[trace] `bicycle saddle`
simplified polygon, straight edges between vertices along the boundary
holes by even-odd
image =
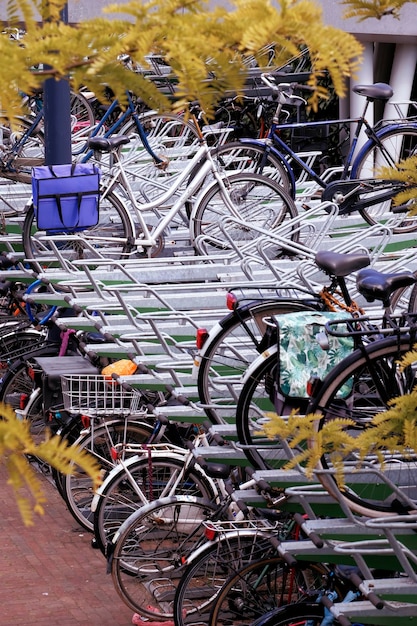
[[[383,273],[371,268],[368,268],[358,273],[356,283],[358,289],[368,302],[379,300],[383,302],[385,307],[389,305],[389,296],[398,289],[406,287],[417,282],[417,279],[412,272],[390,273]]]
[[[315,256],[315,262],[317,266],[328,274],[330,274],[336,277],[343,277],[348,275],[353,272],[363,268],[369,265],[370,259],[368,255],[361,251],[348,254],[339,253],[325,250],[327,251],[318,251]]]
[[[369,101],[380,100],[387,100],[392,97],[394,92],[390,85],[383,83],[376,83],[371,85],[355,85],[353,88],[353,92],[359,95],[367,97]]]
[[[125,135],[117,135],[119,136],[109,137],[110,138],[98,137],[90,138],[88,142],[89,148],[103,152],[110,152],[116,148],[122,145],[129,143],[130,139]]]

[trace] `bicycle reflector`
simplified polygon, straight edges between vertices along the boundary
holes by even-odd
[[[206,328],[198,328],[196,334],[196,346],[198,350],[202,349],[208,337],[209,333]]]
[[[315,397],[319,391],[322,385],[322,381],[319,377],[312,375],[311,375],[306,384],[306,390],[308,397]]]
[[[217,535],[217,532],[215,528],[209,525],[206,525],[205,528],[204,534],[207,539],[207,540],[211,541],[215,539]]]
[[[226,305],[229,310],[233,311],[235,308],[237,302],[237,298],[235,294],[230,292],[228,292],[226,296]]]

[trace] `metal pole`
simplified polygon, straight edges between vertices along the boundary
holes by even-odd
[[[68,164],[72,162],[71,139],[70,89],[69,81],[64,80],[57,80],[50,78],[44,82],[44,122],[45,144],[45,161],[46,165]],[[68,23],[68,5],[67,3],[61,13],[61,19],[64,23]]]

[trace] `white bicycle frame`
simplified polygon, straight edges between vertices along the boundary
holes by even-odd
[[[235,207],[227,191],[227,174],[219,172],[216,164],[211,154],[210,148],[201,134],[201,146],[171,187],[156,200],[141,204],[137,203],[132,187],[124,170],[122,162],[116,153],[114,155],[116,159],[115,172],[106,183],[101,193],[102,199],[118,185],[122,185],[134,211],[128,213],[133,232],[135,232],[134,217],[138,219],[141,231],[141,236],[135,240],[135,244],[145,247],[151,247],[157,244],[158,238],[162,235],[174,218],[184,206],[185,202],[190,199],[203,183],[208,174],[212,174],[215,180],[204,188],[204,194],[210,186],[219,185],[224,201],[231,214],[237,218],[241,217]],[[193,179],[186,186],[167,213],[163,216],[151,231],[144,217],[145,211],[151,211],[163,206],[166,202],[170,200],[187,180],[194,168],[204,157],[204,162]],[[101,239],[99,236],[86,232],[81,234],[87,241],[90,237],[96,241]],[[197,197],[190,219],[190,223],[192,222],[199,203]],[[192,231],[190,227],[190,236],[193,241]],[[103,241],[107,240],[103,237]]]

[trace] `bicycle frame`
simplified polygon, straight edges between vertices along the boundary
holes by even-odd
[[[34,117],[33,121],[27,129],[22,135],[19,140],[14,143],[10,151],[7,155],[8,157],[6,161],[2,163],[2,169],[6,171],[13,172],[17,171],[13,167],[13,162],[20,152],[21,149],[41,121],[43,117],[43,109]]]
[[[141,140],[146,150],[155,161],[158,164],[162,163],[162,159],[153,152],[147,140],[146,134],[139,120],[131,95],[127,93],[128,106],[113,124],[104,132],[103,137],[106,138],[116,133],[119,128],[130,118],[134,119]],[[119,105],[118,100],[114,100],[89,136],[89,138],[97,136],[105,126],[106,123]],[[85,144],[75,153],[75,156],[87,151],[81,161],[86,162],[92,158],[94,154],[93,150],[88,150],[88,139]]]
[[[158,238],[161,237],[175,216],[180,212],[186,201],[190,199],[200,187],[208,175],[212,174],[215,180],[211,184],[219,184],[225,202],[232,215],[240,218],[227,192],[227,176],[219,172],[208,145],[201,136],[201,146],[170,188],[156,200],[138,205],[132,187],[124,171],[122,162],[115,153],[116,163],[116,171],[105,184],[105,188],[101,192],[102,199],[117,186],[121,185],[125,191],[128,199],[134,211],[134,217],[138,218],[141,231],[140,237],[136,237],[135,244],[145,247],[151,247],[157,244]],[[186,184],[184,189],[169,210],[151,230],[146,221],[143,214],[147,211],[158,209],[172,198],[185,182]],[[190,175],[194,168],[203,158],[204,162],[193,179],[188,181]],[[132,215],[129,214],[133,232],[136,231]],[[82,235],[88,241],[88,231]],[[192,221],[195,210],[194,209],[190,219]],[[94,240],[101,239],[94,235]]]
[[[374,127],[370,125],[365,116],[371,100],[366,98],[362,115],[358,117],[332,120],[324,120],[308,122],[279,123],[279,118],[283,105],[288,102],[286,95],[281,89],[264,74],[261,79],[271,88],[274,93],[278,93],[278,105],[267,137],[263,140],[241,139],[241,143],[256,144],[264,149],[264,155],[260,165],[262,170],[270,151],[280,160],[288,175],[293,195],[296,191],[296,180],[291,160],[306,174],[307,179],[312,180],[324,190],[328,184],[327,178],[316,173],[309,164],[282,139],[280,135],[281,131],[315,128],[331,125],[336,125],[341,127],[356,124],[356,129],[353,135],[350,148],[341,172],[340,180],[345,180],[351,177],[355,179],[357,170],[354,163],[359,163],[366,152],[375,144],[385,156],[388,165],[394,166],[395,162],[384,148],[382,141],[386,133],[403,127],[404,121],[402,124],[393,122],[388,126],[380,126]],[[358,152],[358,142],[362,131],[364,131],[368,139]],[[305,100],[297,96],[292,96],[296,101]],[[350,210],[356,210],[357,206],[353,204]],[[410,124],[410,128],[417,128],[416,124]]]

